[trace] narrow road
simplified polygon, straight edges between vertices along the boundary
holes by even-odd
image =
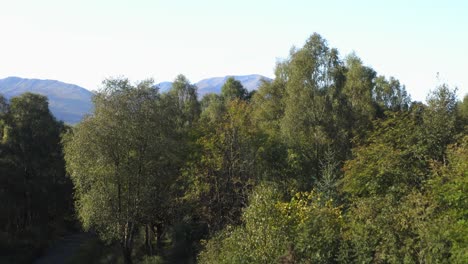
[[[65,264],[73,256],[77,253],[81,245],[88,241],[89,239],[93,238],[93,235],[88,233],[80,233],[76,234],[72,234],[65,237],[57,241],[46,251],[44,255],[32,264]]]

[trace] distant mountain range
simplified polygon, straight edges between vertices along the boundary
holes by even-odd
[[[260,85],[262,80],[271,81],[271,79],[262,75],[252,74],[253,75],[232,76],[216,77],[204,79],[194,84],[198,87],[198,93],[200,97],[204,96],[206,94],[211,93],[215,93],[219,94],[221,92],[221,88],[229,77],[233,77],[237,80],[241,82],[244,87],[249,91],[256,90]],[[165,92],[169,90],[172,86],[172,82],[162,82],[156,85],[160,88],[160,92]]]
[[[30,92],[40,94],[48,97],[50,109],[56,118],[70,124],[75,124],[81,121],[85,114],[91,114],[93,106],[91,101],[93,93],[85,88],[75,85],[53,80],[28,79],[16,77],[8,77],[4,79],[0,79],[0,94],[4,95],[7,99],[14,97],[26,92]],[[209,93],[220,93],[222,86],[230,76],[218,77],[205,79],[200,81],[195,84],[198,88],[198,94],[201,97]],[[252,91],[258,88],[262,80],[271,81],[269,78],[259,75],[246,75],[242,76],[231,76],[240,81],[247,90]],[[162,82],[157,85],[161,92],[167,92],[172,86],[172,82]]]
[[[25,79],[17,77],[9,77],[4,79],[0,79],[0,94],[4,95],[7,99],[17,96],[26,92],[30,92],[40,94],[48,97],[49,103],[49,108],[56,118],[70,124],[74,124],[79,122],[85,114],[91,113],[93,106],[91,100],[93,93],[77,85],[65,83],[59,81],[53,80]]]

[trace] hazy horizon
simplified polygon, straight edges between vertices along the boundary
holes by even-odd
[[[366,65],[373,67],[379,74],[396,77],[404,84],[414,100],[423,101],[430,89],[434,89],[439,82],[436,77],[439,72],[441,81],[458,88],[460,97],[468,92],[468,76],[464,73],[468,59],[468,36],[464,33],[468,25],[467,10],[468,4],[461,1],[395,1],[383,4],[370,1],[355,1],[351,3],[307,1],[238,1],[230,3],[215,1],[179,1],[175,2],[149,1],[26,1],[1,3],[0,27],[6,39],[0,43],[0,56],[2,63],[0,78],[15,76],[26,78],[51,79],[79,85],[90,90],[95,90],[104,78],[114,76],[125,76],[135,81],[153,77],[156,82],[172,81],[178,73],[184,74],[193,82],[214,76],[259,74],[273,79],[276,60],[286,59],[292,46],[300,47],[312,33],[317,32],[327,39],[330,47],[337,47],[342,58],[354,51]]]

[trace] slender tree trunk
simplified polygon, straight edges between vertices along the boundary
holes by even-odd
[[[122,241],[121,242],[122,251],[124,259],[125,264],[131,264],[133,263],[132,258],[133,242],[134,228],[134,224],[130,222],[127,222],[124,228],[124,232]]]
[[[145,243],[148,255],[151,256],[153,255],[152,243],[150,242],[152,241],[151,236],[150,228],[148,224],[146,225],[145,226]]]
[[[159,224],[155,224],[156,230],[155,235],[156,233],[156,246],[158,254],[160,254],[162,253],[163,243],[162,245],[163,229],[163,224],[157,223]]]
[[[25,229],[29,226],[30,222],[30,215],[31,217],[30,210],[30,200],[29,187],[29,183],[28,185],[29,180],[28,169],[24,168],[23,185],[24,194],[23,192],[24,200],[24,208],[23,215],[22,228]]]
[[[131,249],[125,248],[123,245],[122,250],[122,251],[124,259],[124,263],[126,264],[130,264],[134,263],[132,261],[131,253],[132,255]]]

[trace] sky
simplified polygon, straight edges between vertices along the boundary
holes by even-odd
[[[259,74],[274,78],[274,68],[277,61],[287,58],[292,46],[301,47],[309,36],[316,32],[326,39],[330,47],[336,47],[343,58],[353,51],[363,60],[364,64],[373,68],[381,75],[393,76],[405,85],[414,100],[424,101],[428,92],[443,82],[457,88],[460,97],[468,93],[468,1],[444,0],[437,1],[403,0],[386,1],[378,0],[361,1],[313,0],[237,0],[233,1],[213,0],[166,0],[0,0],[0,78],[15,76],[26,78],[53,79],[79,85],[90,90],[98,90],[104,78],[124,76],[134,81],[152,78],[157,82],[171,81],[180,73],[186,75],[193,83],[205,78],[230,75]]]

